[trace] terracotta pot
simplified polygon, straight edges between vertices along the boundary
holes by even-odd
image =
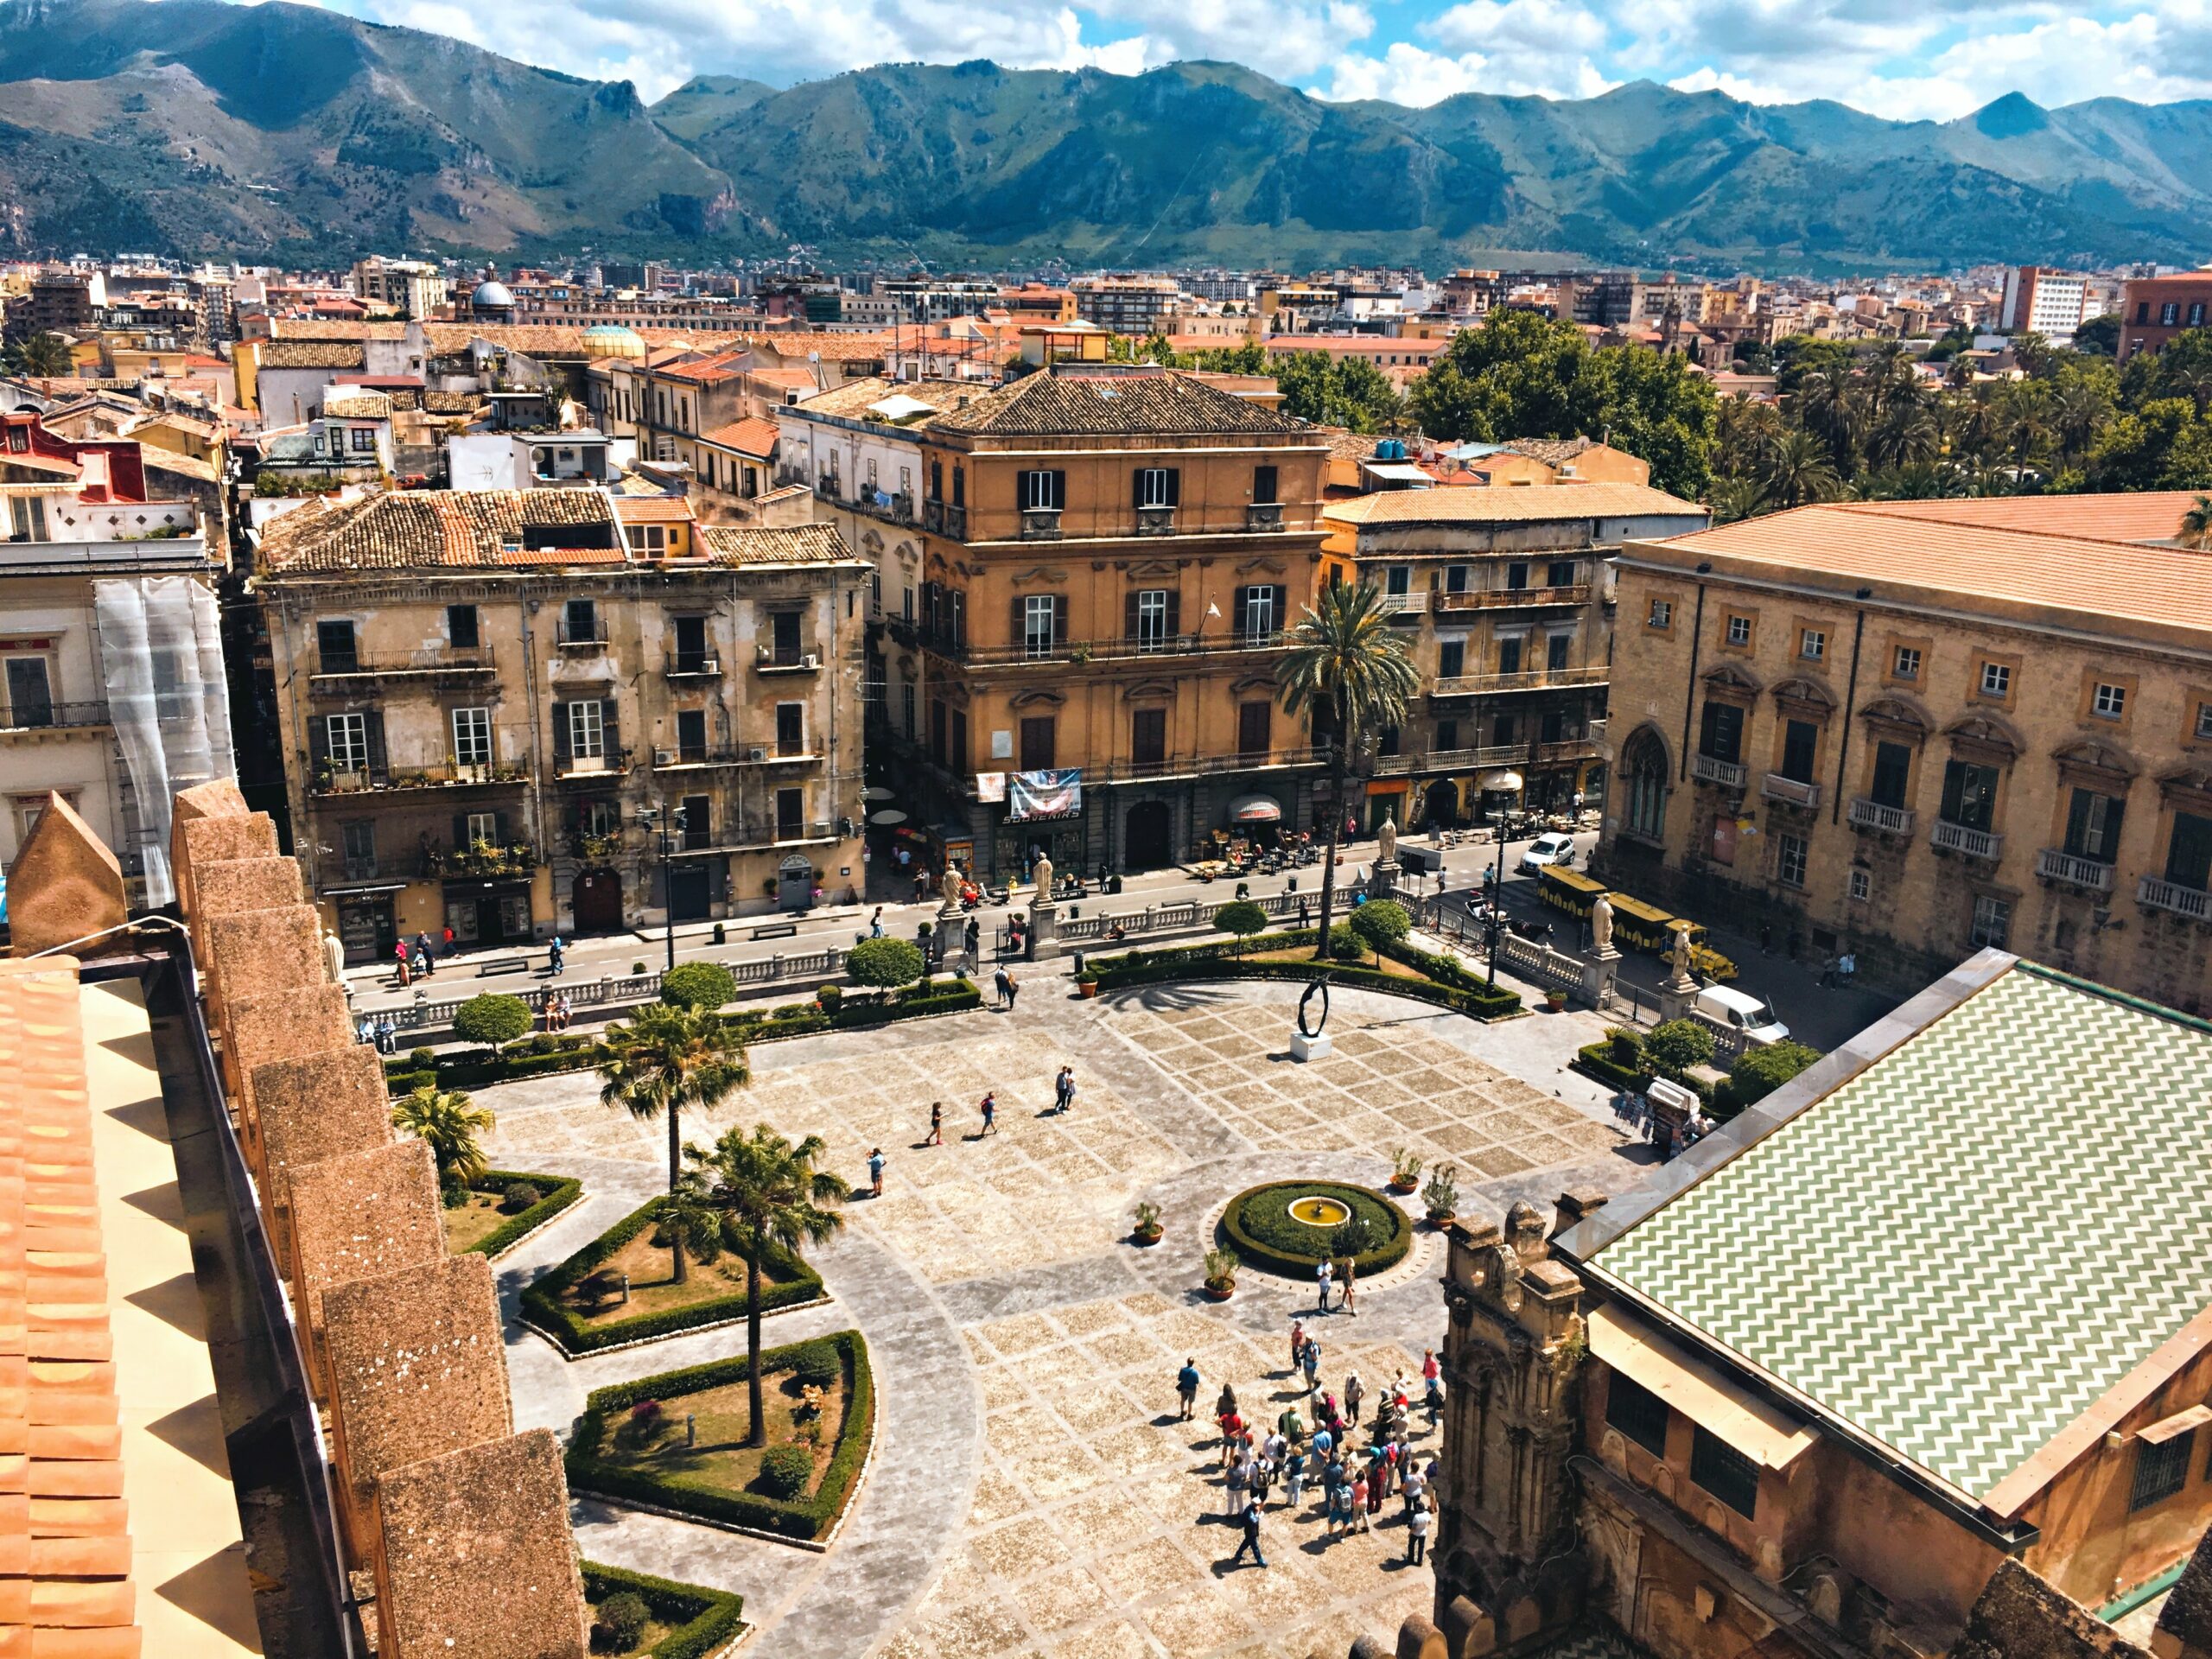
[[[1094,980],[1077,981],[1078,995],[1084,998],[1094,998],[1097,995],[1098,982]]]
[[[1235,1287],[1233,1281],[1226,1285],[1217,1286],[1209,1283],[1203,1287],[1208,1300],[1217,1302],[1228,1300],[1233,1294]]]
[[[1442,1214],[1430,1213],[1427,1218],[1432,1227],[1440,1230],[1453,1222],[1456,1218],[1456,1212],[1449,1212]]]
[[[1135,1231],[1131,1236],[1134,1243],[1141,1247],[1150,1247],[1157,1244],[1164,1235],[1164,1230],[1155,1229],[1148,1232],[1142,1230]]]
[[[1413,1192],[1417,1183],[1413,1180],[1401,1181],[1394,1178],[1386,1184],[1386,1190],[1395,1193],[1404,1194]]]

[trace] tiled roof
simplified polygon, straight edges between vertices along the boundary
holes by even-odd
[[[1108,375],[1038,372],[975,398],[965,407],[936,416],[932,431],[976,435],[1183,435],[1296,433],[1303,429],[1291,418],[1180,374]]]
[[[1499,446],[1501,449],[1556,467],[1596,446],[1596,442],[1584,435],[1565,439],[1509,439]]]
[[[1343,429],[1317,426],[1312,431],[1328,444],[1332,459],[1361,461],[1370,459],[1382,439],[1376,435],[1359,434]]]
[[[767,343],[783,356],[804,358],[810,353],[825,361],[861,361],[881,360],[895,346],[893,335],[877,333],[845,333],[842,334],[811,334],[787,338],[779,337]]]
[[[142,463],[146,470],[187,477],[203,483],[221,482],[221,472],[214,463],[150,444],[141,444]]]
[[[270,338],[277,340],[402,340],[407,336],[404,322],[373,322],[359,320],[337,320],[275,318],[270,320]]]
[[[784,389],[806,390],[817,386],[816,378],[810,370],[802,367],[757,366],[746,371],[749,377],[765,385]]]
[[[804,398],[794,408],[803,411],[854,419],[866,419],[874,405],[900,395],[943,410],[955,408],[963,397],[973,399],[979,392],[974,384],[944,380],[895,382],[881,377],[867,377]]]
[[[1330,518],[1370,526],[1422,524],[1510,524],[1675,515],[1705,516],[1707,508],[1647,486],[1630,484],[1572,481],[1527,486],[1443,486],[1378,493],[1328,506],[1324,512]]]
[[[683,497],[657,496],[618,496],[615,500],[617,516],[625,524],[659,524],[689,522],[694,516],[689,501]]]
[[[700,525],[696,533],[715,562],[733,565],[779,564],[822,564],[849,562],[853,559],[834,525],[815,524],[779,528]]]
[[[779,435],[778,429],[773,423],[762,418],[748,416],[704,434],[702,441],[753,457],[766,460],[772,457]]]
[[[1961,994],[1841,1083],[1752,1110],[1705,1142],[1674,1193],[1591,1253],[1593,1267],[1809,1402],[1975,1499],[1986,1499],[2212,1302],[2212,1026],[1993,952],[1994,977]],[[2017,1484],[1997,1501],[2008,1515],[2024,1499]]]
[[[365,347],[357,340],[276,340],[266,344],[261,349],[259,365],[262,369],[362,368]]]
[[[742,371],[737,359],[744,354],[740,351],[669,364],[655,372],[659,378],[697,385],[712,385],[737,377]]]
[[[555,563],[567,563],[567,550],[559,547],[564,531],[599,526],[591,541],[611,540],[613,520],[608,498],[597,490],[563,488],[519,491],[414,491],[373,494],[334,506],[322,498],[276,518],[264,534],[257,561],[266,573],[319,573],[358,569],[443,569],[506,564],[505,550],[518,548],[537,559],[549,545],[556,550]],[[576,562],[603,562],[589,556]]]
[[[325,416],[345,419],[389,419],[393,404],[388,395],[379,392],[357,392],[344,396],[325,396],[321,410]]]
[[[2179,535],[2182,517],[2191,509],[2198,493],[2190,490],[2080,495],[2053,495],[1841,504],[1842,510],[1854,513],[2115,543],[2169,542]]]
[[[484,404],[481,395],[476,392],[427,390],[422,393],[422,409],[429,414],[462,415],[472,414]]]

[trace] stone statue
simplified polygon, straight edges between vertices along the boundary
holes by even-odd
[[[1607,896],[1601,893],[1594,901],[1590,917],[1594,948],[1599,951],[1611,950],[1613,927],[1613,909]]]
[[[1035,861],[1033,871],[1037,899],[1048,901],[1052,898],[1054,866],[1048,855],[1042,855]]]
[[[344,973],[346,951],[340,936],[334,931],[326,931],[322,938],[322,949],[327,967],[332,982],[343,987],[346,985]]]
[[[1395,864],[1397,832],[1393,816],[1388,812],[1377,832],[1378,842],[1378,864]]]
[[[1674,929],[1674,941],[1671,956],[1674,981],[1677,983],[1688,982],[1691,976],[1691,944],[1688,927]]]

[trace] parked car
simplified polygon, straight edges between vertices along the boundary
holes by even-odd
[[[1700,988],[1694,1005],[1698,1014],[1741,1032],[1747,1045],[1764,1047],[1789,1039],[1789,1028],[1778,1020],[1763,1000],[1746,992],[1726,986],[1713,985]]]
[[[1534,876],[1548,865],[1572,866],[1575,856],[1575,847],[1572,836],[1563,832],[1548,832],[1535,839],[1523,852],[1517,865],[1518,874],[1526,876]]]

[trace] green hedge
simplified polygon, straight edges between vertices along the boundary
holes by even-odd
[[[1612,1058],[1613,1045],[1609,1039],[1580,1048],[1577,1052],[1577,1069],[1617,1089],[1642,1092],[1654,1074],[1649,1069],[1625,1066]],[[1694,1077],[1685,1080],[1685,1084],[1699,1096],[1704,1109],[1710,1112],[1715,1103],[1713,1086]]]
[[[811,1497],[785,1501],[751,1493],[729,1493],[680,1474],[651,1474],[600,1460],[612,1417],[644,1399],[670,1402],[684,1395],[746,1379],[751,1371],[745,1355],[602,1388],[589,1394],[564,1459],[570,1487],[618,1499],[626,1497],[716,1521],[804,1540],[817,1540],[830,1528],[842,1508],[867,1454],[874,1412],[873,1383],[865,1341],[856,1331],[848,1331],[761,1352],[763,1375],[793,1367],[806,1351],[831,1346],[849,1369],[850,1393],[842,1433],[817,1490]]]
[[[661,1200],[656,1197],[524,1289],[520,1300],[524,1319],[554,1335],[571,1355],[659,1337],[745,1315],[748,1300],[742,1292],[677,1308],[589,1325],[561,1303],[562,1294],[590,1274],[654,1222]],[[774,1247],[764,1253],[763,1266],[785,1277],[785,1282],[762,1286],[761,1307],[764,1314],[797,1303],[814,1301],[823,1294],[820,1276],[800,1259]]]
[[[435,1071],[423,1071],[410,1054],[385,1061],[388,1085],[397,1096],[423,1085],[467,1090],[546,1074],[597,1069],[613,1055],[613,1048],[600,1036],[543,1033],[519,1040],[496,1057],[474,1051],[436,1057]],[[823,1011],[814,1001],[785,1004],[766,1011],[717,1015],[748,1046],[759,1042],[840,1030],[866,1028],[902,1020],[973,1009],[982,1005],[981,991],[963,976],[895,999],[845,1000],[834,1014]]]
[[[1087,960],[1086,968],[1096,976],[1102,992],[1133,986],[1190,979],[1249,978],[1306,982],[1313,976],[1316,965],[1309,962],[1256,961],[1233,952],[1255,947],[1212,944],[1147,951],[1135,950],[1111,958]],[[1408,979],[1377,969],[1338,963],[1328,965],[1331,985],[1371,988],[1445,1006],[1478,1020],[1497,1020],[1520,1011],[1519,995],[1509,990],[1491,991],[1457,963],[1402,944],[1390,948],[1389,956],[1433,976],[1428,981]],[[1318,934],[1310,929],[1262,936],[1255,947],[1271,951],[1313,946]]]
[[[742,1625],[743,1598],[738,1594],[681,1583],[586,1560],[580,1563],[587,1598],[595,1604],[624,1591],[639,1596],[657,1619],[677,1627],[645,1653],[642,1659],[705,1659],[734,1639]]]
[[[1247,1190],[1230,1201],[1221,1224],[1238,1254],[1253,1265],[1302,1276],[1313,1274],[1327,1250],[1329,1231],[1292,1219],[1287,1207],[1296,1196],[1316,1195],[1337,1198],[1383,1230],[1384,1242],[1353,1258],[1355,1274],[1363,1276],[1382,1271],[1402,1261],[1412,1247],[1413,1231],[1409,1219],[1394,1205],[1371,1191],[1348,1184],[1321,1181],[1288,1181],[1267,1184]],[[1304,1248],[1318,1242],[1319,1249]]]
[[[545,1194],[539,1202],[514,1215],[471,1248],[470,1253],[493,1255],[575,1203],[582,1192],[581,1180],[530,1173],[491,1171],[473,1185],[473,1191],[498,1193],[514,1183],[525,1182],[537,1186]]]

